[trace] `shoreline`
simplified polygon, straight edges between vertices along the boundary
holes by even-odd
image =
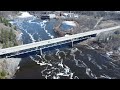
[[[19,64],[22,59],[20,58],[0,58],[0,79],[12,79],[14,76],[18,68]],[[21,30],[17,29],[18,28],[14,29],[15,27],[17,26],[13,25],[11,26],[13,27],[8,27],[14,30],[13,31],[15,32],[13,32],[16,36],[16,41],[18,45],[22,45],[23,43],[21,39],[19,38],[21,38],[21,34],[22,34]],[[9,21],[10,24],[10,18],[9,17],[7,18]]]
[[[82,45],[89,49],[90,49],[94,50],[93,49],[98,52],[98,53],[103,54],[107,57],[111,58],[113,61],[119,62],[120,60],[120,49],[119,51],[120,45],[119,43],[120,41],[114,43],[117,43],[118,46],[117,46],[113,44],[112,43],[113,42],[117,39],[118,39],[120,34],[120,30],[116,30],[114,31],[111,32],[113,33],[109,32],[105,32],[100,34],[96,37],[91,39],[89,39],[85,41],[81,42],[77,45],[76,46]],[[66,18],[68,19],[60,19],[61,21],[58,25],[54,27],[54,31],[58,34],[58,36],[62,37],[60,36],[66,36],[64,35],[68,34],[72,35],[70,34],[81,33],[77,31],[79,30],[77,29],[80,29],[80,24],[81,23],[77,22],[77,26],[76,28],[72,28],[74,29],[72,30],[76,32],[74,33],[70,31],[62,31],[60,28],[60,24],[61,26],[62,21],[75,21],[75,19],[71,18],[72,19],[68,18],[70,19]],[[115,22],[111,20],[111,21],[110,24],[111,26],[116,25],[117,25],[117,22]],[[114,40],[110,39],[112,36],[114,39],[114,35],[116,39]],[[119,48],[116,50],[114,50],[113,46],[114,47]],[[112,44],[112,47],[108,45],[110,44],[107,43],[110,43]],[[95,27],[99,28],[101,24]],[[115,32],[119,32],[119,34],[115,34]],[[92,29],[88,29],[89,31]],[[106,22],[107,24],[107,21],[103,21]],[[105,26],[106,27],[101,27],[103,28],[107,27]],[[99,41],[100,39],[101,41],[101,42]],[[79,21],[78,19],[77,21]],[[109,19],[108,22],[109,21],[110,21]],[[109,26],[109,22],[108,23]],[[102,44],[102,48],[101,46]],[[108,41],[105,41],[106,40]]]
[[[101,45],[98,39],[98,37],[95,37],[97,38],[87,40],[87,41],[82,42],[77,45],[77,46],[81,45],[82,47],[82,45],[89,49],[92,49],[93,51],[93,49],[100,53],[101,55],[101,53],[106,55],[110,54],[108,55],[112,54],[110,52],[115,50],[109,49],[109,47],[106,47],[107,43],[105,43],[101,42]],[[9,74],[6,78],[8,79],[12,79],[13,78],[15,73],[16,73],[17,67],[18,67],[20,62],[22,59],[20,58],[13,59],[13,58],[6,59],[4,58],[2,62],[1,60],[2,66],[6,68],[5,70],[8,72],[10,72],[10,76]],[[79,27],[81,26],[78,24],[79,25],[78,28],[76,28],[72,29],[77,32],[75,33],[79,33],[83,31],[79,30],[78,32],[78,29],[81,29]],[[59,25],[55,26],[60,32],[60,28],[59,28],[61,24],[61,22]],[[23,34],[18,31],[17,35],[20,34],[20,35]],[[99,39],[103,37],[103,35],[101,35]],[[66,33],[62,34],[64,37],[65,34]],[[72,31],[71,34],[74,34]],[[107,37],[106,37],[104,38],[109,38]],[[62,20],[60,21],[62,22]],[[78,23],[77,21],[76,23]],[[75,30],[73,29],[77,29]],[[90,30],[89,28],[88,30]],[[14,66],[13,64],[14,62]],[[8,68],[9,67],[11,68]]]

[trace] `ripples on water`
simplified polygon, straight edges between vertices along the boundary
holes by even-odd
[[[22,60],[20,64],[20,68],[15,75],[16,80],[17,79],[22,78],[28,78],[32,79],[36,78],[43,79],[90,79],[88,78],[94,79],[98,79],[102,78],[103,79],[107,79],[120,78],[120,65],[117,64],[111,60],[111,59],[97,53],[96,51],[87,49],[81,46],[78,47],[58,49],[52,51],[44,52],[42,56],[38,55],[26,57],[27,58],[22,58]],[[18,18],[13,21],[14,24],[20,28],[23,34],[22,35],[22,39],[24,44],[35,42],[48,39],[55,38],[57,37],[53,30],[53,26],[56,22],[56,20],[44,21],[39,21],[41,20],[34,18],[36,17],[32,17],[28,18]]]

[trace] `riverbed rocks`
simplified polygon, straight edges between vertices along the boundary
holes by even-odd
[[[78,23],[78,27],[73,29],[74,33],[70,31],[69,30],[69,34],[73,34],[78,33],[85,32],[93,30],[97,30],[110,27],[116,26],[120,24],[119,17],[119,13],[114,12],[114,15],[113,12],[107,12],[106,14],[102,12],[100,12],[104,14],[98,15],[98,11],[96,14],[96,18],[91,12],[91,15],[88,15],[84,13],[84,15],[80,15],[79,19],[71,18],[63,19],[66,20],[72,20],[77,22]],[[120,49],[119,51],[120,43],[120,30],[114,30],[116,31],[105,32],[98,35],[97,38],[90,40],[92,39],[87,40],[83,42],[82,41],[80,45],[85,45],[86,47],[86,45],[91,49],[95,49],[97,52],[108,55],[108,52],[112,52],[112,54],[110,54],[109,58],[113,59],[115,61],[120,61]],[[63,33],[59,28],[59,26],[58,26],[55,31],[57,31],[57,34],[58,32],[60,36],[65,36],[66,32]],[[97,25],[96,24],[99,20],[102,16],[103,18]],[[95,24],[96,26],[95,28],[94,29]],[[118,21],[115,20],[119,19],[118,20]]]
[[[61,21],[58,25],[54,27],[54,31],[60,36],[65,36],[67,34],[71,35],[73,34],[85,32],[93,30],[97,30],[105,28],[107,28],[115,26],[120,25],[119,17],[120,13],[114,12],[83,12],[84,13],[80,12],[82,14],[79,14],[79,18],[75,19],[77,18],[59,18]],[[90,49],[94,49],[100,53],[108,55],[109,52],[111,52],[113,53],[109,55],[109,57],[116,61],[119,61],[120,59],[120,30],[114,30],[116,31],[112,31],[101,33],[95,38],[93,39],[89,39],[80,43],[80,45],[84,45],[90,48]],[[66,31],[62,31],[60,28],[60,24],[61,26],[62,21],[75,21],[77,25],[77,27],[72,29],[73,30]],[[77,13],[78,15],[78,12]]]
[[[119,25],[119,24],[112,19],[113,20],[109,20],[111,14],[107,14],[107,16],[105,16],[105,12],[101,12],[100,16],[98,13],[100,12],[91,12],[87,11],[83,12],[81,10],[78,18],[62,18],[58,17],[57,19],[59,22],[54,28],[55,32],[59,35],[57,36],[65,36],[67,34],[71,35],[72,34],[80,33],[90,31],[96,29],[100,29],[114,26]],[[87,40],[81,43],[84,47],[85,45],[90,47],[90,49],[93,49],[99,52],[99,53],[103,53],[107,55],[110,55],[110,58],[117,61],[118,60],[120,60],[120,38],[119,36],[120,32],[119,30],[115,32],[108,32],[102,33],[96,38],[91,40]],[[3,78],[12,78],[14,75],[21,60],[22,59],[16,58],[3,58],[1,59],[0,60],[0,71],[5,71],[5,74]],[[70,30],[66,31],[62,31],[60,28],[60,26],[63,21],[74,21],[76,25],[75,27]],[[35,16],[40,17],[40,15],[47,13],[46,11],[42,12],[35,11],[31,11],[29,12],[35,15]],[[103,17],[103,21],[102,19],[97,25],[95,29],[94,27],[101,17]],[[9,15],[8,12],[5,16]],[[17,35],[20,33],[17,32],[15,33],[18,33]],[[52,13],[52,10],[51,12],[48,13]],[[77,14],[79,13],[77,12],[76,12]],[[109,16],[109,18],[106,17]],[[4,16],[4,14],[2,15]],[[118,17],[119,19],[119,16]]]
[[[96,50],[97,52],[106,54],[108,56],[114,60],[115,61],[120,61],[120,53],[119,49],[120,45],[120,34],[116,34],[115,32],[119,32],[120,30],[116,30],[111,32],[106,32],[102,33],[96,37],[92,42],[91,40],[88,44],[87,42],[87,45],[90,46]],[[110,55],[109,52],[112,52]]]

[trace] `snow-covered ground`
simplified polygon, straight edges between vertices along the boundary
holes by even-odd
[[[54,14],[49,14],[50,19],[51,18],[55,18],[57,16]]]

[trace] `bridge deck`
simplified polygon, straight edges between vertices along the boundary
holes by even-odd
[[[114,27],[103,29],[97,30],[86,32],[73,35],[65,36],[66,37],[61,37],[53,39],[46,40],[38,42],[30,43],[31,44],[26,44],[18,46],[8,48],[2,49],[0,49],[0,55],[6,54],[9,53],[17,52],[23,50],[25,50],[33,48],[42,46],[56,43],[68,40],[71,40],[86,36],[94,34],[98,34],[102,32],[107,31],[118,29],[120,28],[120,26],[116,26]]]

